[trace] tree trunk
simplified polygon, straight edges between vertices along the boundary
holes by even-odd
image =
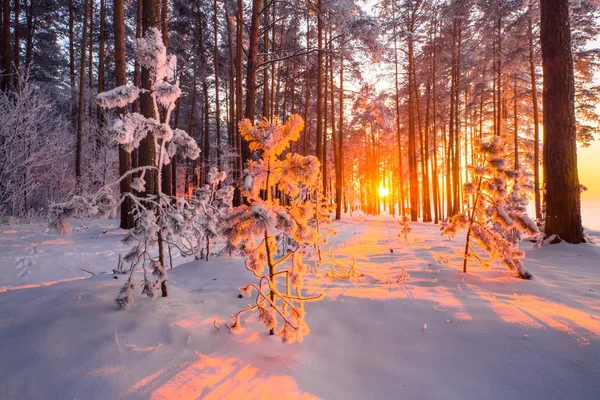
[[[562,240],[571,243],[579,243],[584,242],[580,205],[580,188],[577,164],[576,131],[574,108],[574,82],[568,0],[541,0],[541,42],[544,84],[543,88],[544,156],[544,174],[546,182],[546,217],[545,232],[546,236],[557,234]]]
[[[513,94],[514,106],[513,110],[514,120],[514,167],[515,171],[519,171],[519,159],[518,136],[519,138],[518,131],[518,116],[517,81],[516,76],[514,79]]]
[[[322,148],[323,126],[323,71],[324,57],[322,49],[323,43],[323,25],[322,4],[322,0],[317,0],[316,4],[317,24],[318,59],[317,64],[317,87],[316,91],[317,101],[317,107],[316,114],[317,118],[316,127],[316,155],[321,163],[321,172],[323,173],[324,168]]]
[[[14,0],[15,5],[14,8],[15,19],[14,36],[14,69],[15,67],[14,84],[15,88],[17,88],[19,84],[20,66],[20,56],[21,52],[20,39],[20,4],[21,0]]]
[[[161,167],[161,191],[168,196],[173,195],[173,191],[172,172],[173,163],[172,162],[168,164]],[[160,19],[161,35],[164,46],[168,49],[169,40],[168,23],[168,0],[162,0],[161,3],[160,13],[161,17]],[[163,121],[167,124],[169,124],[169,121]],[[176,155],[172,158],[175,159]],[[165,118],[162,115],[161,118]]]
[[[305,90],[305,102],[304,117],[303,142],[303,156],[307,156],[307,140],[309,120],[309,114],[310,92],[310,65],[309,56],[307,53],[306,57]],[[306,19],[306,27],[307,31],[306,36],[306,48],[308,49],[310,45],[310,22],[309,15],[307,12]]]
[[[528,18],[529,66],[530,70],[531,90],[533,114],[534,132],[534,188],[535,210],[536,218],[541,220],[542,216],[541,212],[540,177],[539,170],[540,162],[539,151],[540,143],[539,120],[539,112],[537,96],[536,78],[534,58],[533,39],[533,26],[531,18]]]
[[[104,91],[105,82],[104,79],[105,69],[104,65],[105,61],[105,21],[106,17],[105,2],[107,0],[100,0],[100,35],[99,50],[98,57],[99,55],[98,75],[98,94]],[[103,111],[101,107],[97,106],[97,119],[99,127],[103,129],[104,121],[104,116]],[[97,136],[96,147],[97,153],[100,149],[101,143]]]
[[[114,0],[113,6],[114,12],[114,29],[115,51],[114,49],[116,84],[118,86],[127,84],[126,73],[126,65],[124,41],[124,0]],[[120,214],[120,227],[123,229],[130,229],[134,227],[133,215],[131,214],[132,208],[132,202],[129,197],[125,197],[125,199],[121,205]],[[131,155],[125,150],[123,145],[119,145],[119,172],[121,177],[131,169]],[[131,186],[132,178],[130,174],[120,182],[120,191],[122,195],[131,192]],[[118,110],[121,115],[127,114],[127,108],[126,106]]]
[[[29,6],[26,11],[27,29],[27,40],[26,44],[25,65],[25,72],[28,74],[30,70],[30,67],[33,55],[33,46],[34,24],[34,17],[33,0],[29,0]],[[74,67],[73,65],[72,84],[71,86],[74,94],[75,83]],[[73,96],[72,99],[73,102]]]
[[[336,220],[341,220],[341,215],[342,195],[344,183],[343,181],[344,169],[344,163],[343,159],[344,155],[344,148],[343,143],[344,137],[343,133],[344,125],[344,60],[344,50],[343,45],[345,38],[343,34],[340,39],[342,45],[340,48],[340,79],[339,98],[339,115],[338,138],[338,160],[336,168],[336,191],[335,195],[336,207]]]
[[[94,103],[93,98],[93,67],[94,33],[94,14],[95,0],[90,0],[89,17],[89,52],[88,69],[89,67],[88,76],[89,100],[89,105],[85,106],[88,110],[89,130],[88,135],[88,139],[91,144],[93,137],[92,121],[93,115],[93,107]]]
[[[81,182],[80,183],[81,175],[83,128],[84,98],[85,100],[85,66],[86,60],[87,38],[88,10],[89,4],[89,0],[85,0],[84,5],[84,16],[82,37],[81,56],[79,92],[79,102],[77,126],[76,147],[76,158],[75,162],[76,182],[77,189],[80,190]]]
[[[2,36],[2,72],[3,73],[1,90],[5,90],[9,89],[11,82],[11,55],[10,24],[11,4],[10,0],[3,0],[3,13]]]
[[[245,111],[244,116],[253,122],[255,118],[256,96],[256,81],[258,54],[260,19],[260,15],[262,4],[262,0],[252,0],[252,5],[251,22],[249,34],[248,61],[247,65],[246,88],[247,93],[246,98]],[[251,156],[247,141],[242,138],[242,159],[243,163],[249,160]]]
[[[400,126],[400,101],[398,69],[398,54],[397,41],[396,22],[393,26],[394,46],[394,65],[395,71],[394,75],[395,81],[395,103],[396,125],[396,131],[399,161],[399,167],[398,171],[399,179],[399,211],[401,216],[405,215],[404,193],[404,179],[403,168],[402,145]],[[393,12],[393,19],[396,20],[395,7],[395,2],[392,2]]]
[[[215,111],[216,133],[216,142],[217,164],[218,169],[222,171],[221,158],[221,138],[220,111],[219,88],[219,59],[218,36],[218,15],[217,0],[214,0],[213,6],[214,20],[214,61],[215,83]]]
[[[409,33],[408,40],[408,62],[407,67],[408,71],[408,125],[409,141],[408,145],[409,165],[410,206],[411,221],[418,221],[419,194],[416,147],[415,108],[415,100],[414,96],[416,92],[413,72],[414,56],[413,36]],[[414,30],[411,23],[407,30],[412,33]]]

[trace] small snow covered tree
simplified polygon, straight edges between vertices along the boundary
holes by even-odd
[[[239,327],[241,315],[252,310],[258,310],[260,319],[274,335],[278,327],[278,316],[284,321],[277,333],[284,342],[302,341],[309,330],[305,322],[304,302],[316,300],[321,296],[307,297],[302,296],[303,276],[307,268],[303,261],[303,254],[307,246],[315,244],[319,239],[318,231],[308,223],[314,216],[314,206],[308,198],[316,185],[319,174],[320,163],[315,156],[303,156],[295,153],[281,154],[288,148],[289,143],[298,139],[304,124],[301,116],[293,115],[283,126],[276,119],[272,124],[265,119],[254,126],[247,118],[239,123],[239,129],[242,136],[249,144],[250,150],[260,154],[260,160],[249,161],[244,172],[242,192],[248,203],[237,208],[226,217],[224,231],[230,247],[239,249],[247,256],[245,266],[258,280],[239,289],[250,297],[256,289],[255,302],[234,315],[235,321],[232,327]],[[283,255],[276,239],[276,235],[284,235],[292,239],[295,246],[289,246]],[[276,187],[290,200],[283,204],[272,196]]]
[[[412,229],[410,225],[410,217],[407,215],[403,215],[401,220],[399,222],[401,229],[399,236],[403,237],[408,244],[408,235],[412,230]]]
[[[476,158],[482,161],[480,166],[468,166],[474,181],[464,184],[465,194],[472,196],[472,205],[470,209],[456,215],[442,227],[442,234],[454,237],[459,229],[467,229],[463,266],[463,272],[467,273],[468,258],[475,258],[483,267],[490,264],[475,251],[474,245],[485,251],[492,260],[497,259],[511,270],[515,271],[521,279],[531,279],[532,275],[523,265],[524,252],[518,250],[518,243],[521,239],[521,232],[535,234],[539,232],[535,222],[529,218],[525,211],[526,198],[520,182],[523,178],[522,174],[507,167],[505,144],[500,136],[494,136],[487,141],[479,140],[475,143]],[[511,181],[512,189],[510,195],[507,191]]]
[[[132,210],[135,226],[126,235],[123,242],[135,244],[123,260],[130,263],[129,277],[115,300],[120,309],[126,308],[133,302],[131,293],[134,288],[133,274],[140,267],[144,273],[143,294],[153,297],[159,285],[163,296],[167,297],[166,274],[163,245],[165,239],[173,240],[191,231],[186,215],[193,219],[194,215],[185,211],[188,205],[185,201],[161,193],[161,168],[169,163],[176,154],[195,160],[200,151],[195,141],[184,130],[170,128],[170,116],[181,93],[178,82],[171,83],[176,60],[174,56],[167,56],[160,32],[153,27],[136,43],[135,50],[137,61],[150,71],[153,84],[150,90],[153,103],[154,117],[146,117],[138,113],[128,113],[117,118],[111,127],[117,142],[130,152],[139,147],[141,140],[151,138],[157,151],[154,164],[130,170],[116,181],[103,187],[96,193],[76,196],[67,202],[51,206],[50,227],[64,233],[68,231],[67,218],[73,216],[92,218],[107,216],[128,197],[132,200]],[[104,108],[124,107],[136,100],[143,89],[132,86],[124,85],[97,95],[97,104]],[[158,185],[149,195],[137,195],[145,191],[145,174],[152,170],[157,171]],[[120,181],[133,174],[140,174],[133,179],[132,188],[136,192],[117,194]],[[158,247],[158,258],[153,250]],[[149,271],[154,277],[150,278]]]

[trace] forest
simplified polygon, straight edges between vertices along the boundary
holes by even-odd
[[[7,361],[0,363],[0,390],[10,398],[397,398],[594,398],[599,396],[600,290],[597,267],[599,227],[582,218],[582,193],[597,182],[580,181],[580,169],[593,170],[595,165],[578,163],[578,149],[593,147],[600,134],[600,1],[586,0],[1,0],[0,79],[0,265],[0,349]],[[77,336],[69,346],[64,340],[69,331]],[[422,389],[433,375],[439,383]],[[355,366],[367,360],[364,374]],[[528,370],[537,360],[540,370]]]

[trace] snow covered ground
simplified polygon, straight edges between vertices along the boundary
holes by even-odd
[[[573,245],[559,244],[533,250],[528,242],[525,265],[536,277],[531,281],[517,280],[499,266],[485,271],[473,264],[469,274],[461,274],[462,237],[452,240],[440,237],[436,225],[414,224],[407,244],[398,237],[399,225],[389,216],[357,218],[332,224],[339,234],[330,241],[338,260],[356,259],[361,282],[335,281],[318,274],[307,276],[307,292],[327,294],[324,300],[306,305],[311,333],[302,344],[284,345],[253,318],[232,335],[225,326],[230,314],[244,307],[249,300],[238,298],[237,288],[252,280],[241,258],[213,258],[210,262],[194,261],[169,270],[169,298],[152,300],[136,295],[134,305],[126,312],[117,311],[113,300],[124,279],[114,279],[110,271],[117,266],[118,253],[128,250],[119,241],[123,234],[113,221],[78,221],[71,236],[45,235],[43,225],[0,226],[0,399],[312,399],[600,399],[600,247],[592,244]],[[396,283],[404,268],[410,276],[404,283]],[[186,262],[175,257],[174,264]]]

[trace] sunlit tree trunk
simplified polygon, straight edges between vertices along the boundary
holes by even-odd
[[[404,178],[403,167],[402,144],[400,125],[400,98],[399,87],[398,64],[398,53],[396,23],[395,2],[392,2],[393,18],[394,22],[393,26],[394,48],[394,67],[395,71],[394,75],[395,83],[395,103],[396,125],[396,132],[398,152],[399,162],[398,172],[399,182],[399,205],[400,215],[405,215],[404,194]]]
[[[249,35],[248,56],[246,83],[246,100],[244,116],[252,121],[255,119],[256,95],[256,80],[258,56],[259,33],[260,25],[260,16],[262,4],[262,0],[252,0],[252,9]],[[242,161],[245,162],[250,159],[251,154],[246,141],[242,138]]]
[[[324,62],[323,45],[323,25],[322,4],[322,0],[316,0],[317,32],[318,53],[317,70],[317,87],[316,91],[317,103],[316,118],[317,116],[316,131],[316,155],[321,163],[321,173],[325,168],[323,161],[322,142],[324,128],[323,127],[323,66]]]
[[[540,183],[540,175],[539,171],[540,161],[539,151],[540,145],[539,118],[539,112],[537,96],[536,78],[534,57],[533,38],[533,24],[530,17],[528,20],[528,34],[529,56],[529,67],[531,86],[532,105],[533,111],[534,135],[534,193],[536,218],[540,219],[542,217],[541,210],[541,197],[540,192],[541,188]]]
[[[339,79],[340,83],[339,94],[339,110],[338,143],[336,175],[336,191],[335,195],[336,209],[336,220],[341,220],[342,200],[342,196],[344,185],[343,177],[344,177],[344,136],[343,132],[344,126],[344,50],[343,44],[346,37],[342,34],[341,39],[342,45],[340,49],[340,72]]]
[[[306,57],[305,86],[305,100],[304,119],[305,123],[303,131],[303,155],[306,156],[307,154],[307,142],[309,119],[309,114],[310,92],[310,65],[309,56],[307,53]],[[308,49],[310,45],[310,22],[309,15],[307,12],[306,17],[306,48]]]

